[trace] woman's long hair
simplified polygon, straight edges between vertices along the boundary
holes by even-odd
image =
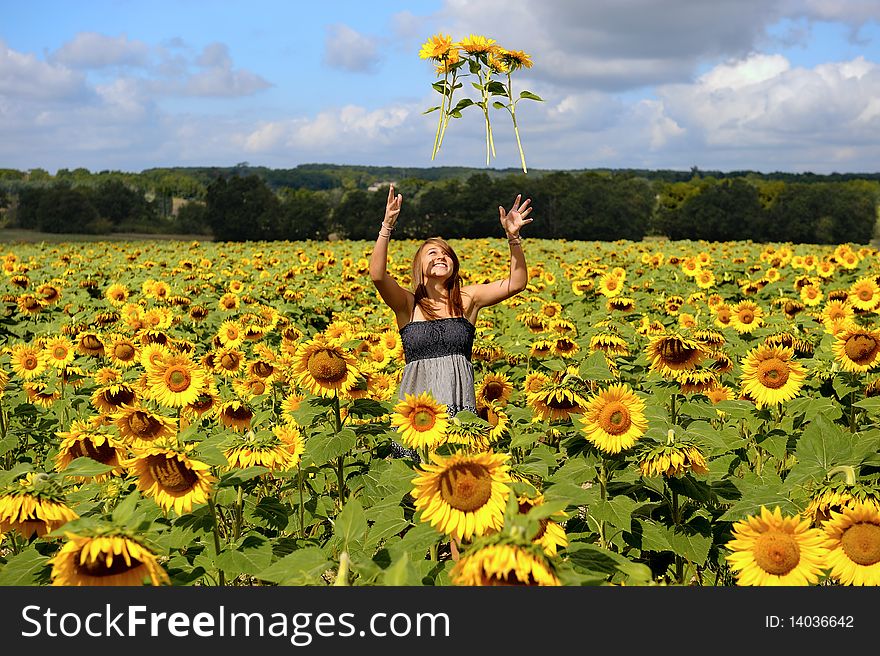
[[[464,309],[461,294],[461,286],[462,280],[459,273],[460,267],[459,260],[455,252],[444,239],[437,237],[430,237],[417,250],[412,262],[412,278],[414,289],[415,302],[421,310],[423,315],[429,320],[439,318],[435,310],[428,305],[428,294],[423,277],[422,254],[427,247],[433,244],[438,246],[452,259],[452,272],[445,282],[445,286],[448,291],[448,308],[450,316],[464,316]]]

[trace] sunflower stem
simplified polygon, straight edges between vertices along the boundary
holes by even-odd
[[[303,477],[301,467],[299,463],[297,463],[297,472],[298,480],[299,498],[298,505],[300,529],[300,534],[302,539],[305,539],[304,520],[304,500]]]
[[[345,505],[345,491],[344,468],[345,455],[343,454],[337,458],[336,468],[338,488],[338,497],[340,509]],[[342,425],[340,405],[338,391],[334,391],[334,401],[333,405],[334,409],[335,429],[336,435],[341,431]]]
[[[676,532],[681,523],[681,510],[677,491],[675,489],[671,489],[672,517]],[[682,556],[677,553],[676,552],[675,557],[676,582],[680,584],[683,584],[684,573],[683,575],[684,564]]]
[[[440,108],[439,109],[439,119],[431,158],[433,162],[442,141],[442,131],[445,131],[444,120],[445,112],[447,103],[446,103],[449,74],[448,69],[444,75],[444,84]]]
[[[603,502],[606,500],[607,473],[605,457],[603,457],[600,463],[598,480],[599,484],[600,498]],[[599,546],[602,548],[607,548],[605,536],[605,520],[599,520]]]
[[[233,541],[237,541],[241,535],[241,531],[243,523],[243,488],[239,485],[237,488],[237,495],[235,507],[234,518]]]
[[[510,102],[508,109],[511,116],[517,143],[520,155],[523,173],[527,173],[527,169],[519,132],[515,114],[515,107],[516,103],[513,98],[511,75],[508,70],[507,76],[508,82],[507,89]]]
[[[219,525],[217,509],[213,498],[209,496],[208,501],[213,520],[213,532],[215,551],[215,555],[219,557],[221,550],[219,530]],[[225,586],[225,575],[222,569],[218,569],[219,581],[219,586]]]

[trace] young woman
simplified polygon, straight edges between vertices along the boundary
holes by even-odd
[[[510,272],[507,278],[490,283],[462,285],[458,257],[448,243],[439,237],[428,238],[417,250],[412,261],[412,291],[402,288],[387,271],[388,243],[402,207],[402,194],[395,195],[393,184],[389,189],[384,219],[370,259],[370,275],[383,301],[394,311],[404,350],[405,365],[397,397],[429,391],[438,403],[446,404],[450,418],[463,409],[476,412],[474,373],[471,357],[477,317],[481,309],[498,303],[524,290],[528,281],[528,272],[520,235],[521,226],[532,222],[530,200],[521,201],[521,194],[517,196],[510,210],[499,207],[500,222],[506,233],[510,249]],[[409,451],[395,445],[395,456],[412,455]]]

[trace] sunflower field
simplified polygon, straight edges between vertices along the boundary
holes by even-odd
[[[351,586],[590,585],[880,585],[880,270],[876,249],[869,246],[686,242],[574,242],[526,239],[531,282],[523,293],[480,312],[473,352],[478,413],[450,414],[428,394],[396,398],[404,356],[393,314],[379,298],[369,278],[367,242],[110,242],[6,245],[0,282],[0,585]],[[507,277],[507,244],[487,239],[451,241],[461,261],[465,284]],[[388,270],[406,287],[417,241],[393,241]],[[419,457],[393,457],[395,444],[414,449]]]

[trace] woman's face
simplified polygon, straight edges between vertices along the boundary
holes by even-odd
[[[436,279],[445,280],[451,276],[453,272],[454,263],[452,258],[449,253],[438,244],[429,243],[421,250],[421,270],[425,281],[432,279]]]

